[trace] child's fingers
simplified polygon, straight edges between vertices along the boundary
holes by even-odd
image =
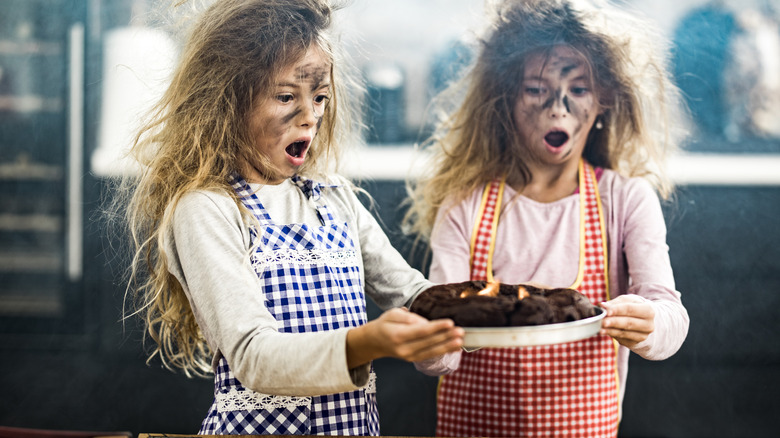
[[[418,328],[421,336],[427,336],[437,332],[445,330],[449,330],[455,327],[453,320],[449,319],[440,319],[431,321],[425,320],[425,324],[420,324]]]
[[[424,324],[429,322],[429,320],[415,313],[409,311],[405,308],[395,308],[385,312],[381,317],[390,322],[402,324]],[[453,325],[451,320],[441,320],[444,321],[449,321],[449,323],[445,322],[443,324],[451,326]]]
[[[649,334],[654,330],[654,323],[653,319],[646,319],[627,316],[613,316],[611,317],[607,316],[602,323],[602,328],[610,328],[627,332],[635,332]]]
[[[419,361],[432,358],[447,353],[457,351],[462,347],[463,343],[462,333],[456,333],[454,328],[452,331],[441,332],[424,338],[417,339],[407,344],[402,347],[403,353],[402,358],[408,361]]]
[[[424,331],[425,329],[429,334],[442,329],[451,328],[455,326],[454,321],[448,318],[444,318],[435,320],[430,320],[420,315],[410,311],[405,307],[395,308],[387,311],[381,316],[387,318],[387,321],[396,323],[409,324],[416,324],[425,325]]]
[[[649,333],[625,330],[617,328],[604,328],[599,333],[615,338],[618,342],[624,345],[631,346],[626,344],[626,341],[630,342],[634,344],[644,341],[647,337]]]
[[[454,322],[449,319],[430,321],[418,315],[402,309],[392,309],[382,314],[372,325],[376,330],[374,337],[390,355],[403,358],[412,355],[418,350],[454,337],[463,338],[463,329],[455,327]]]
[[[448,340],[445,342],[431,345],[416,351],[414,355],[407,360],[411,362],[416,362],[441,356],[453,352],[460,351],[463,345],[462,338],[453,338]]]
[[[634,295],[624,295],[610,301],[602,302],[600,306],[607,310],[607,317],[619,315],[624,316],[629,316],[644,319],[650,319],[654,318],[654,309],[651,304],[639,297]]]
[[[403,343],[411,345],[420,344],[428,344],[440,342],[445,338],[458,337],[462,338],[464,333],[463,329],[459,327],[455,327],[453,321],[444,319],[433,321],[423,324],[417,324],[405,327],[405,334]]]
[[[622,316],[615,316],[605,318],[602,323],[602,329],[599,333],[610,336],[616,340],[621,344],[630,348],[646,339],[654,329],[654,320]]]
[[[608,302],[602,303],[602,307],[606,309],[607,315],[602,322],[601,334],[610,336],[621,344],[630,348],[646,339],[654,330],[654,322],[655,312],[653,306],[648,302],[640,297],[632,295],[624,295]]]

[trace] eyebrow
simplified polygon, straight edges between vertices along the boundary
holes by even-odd
[[[281,82],[276,84],[277,87],[282,87],[299,88],[303,85],[300,83]],[[324,87],[328,87],[331,85],[329,81],[327,82],[323,82],[315,84],[315,88],[314,86],[313,89],[319,89]]]
[[[539,75],[531,75],[533,76],[528,76],[523,78],[524,81],[533,80],[543,81],[547,80],[543,76]],[[573,81],[582,80],[586,81],[589,79],[587,75],[588,74],[582,74],[578,76],[568,80]]]

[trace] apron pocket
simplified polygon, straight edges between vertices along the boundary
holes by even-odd
[[[228,427],[228,433],[255,434],[255,433],[284,435],[297,434],[308,434],[311,429],[310,419],[312,397],[277,396],[258,393],[247,389],[240,389],[232,388],[227,391],[218,391],[215,398],[218,414],[226,420],[226,424],[233,423],[234,428]],[[244,420],[250,418],[253,420],[247,425]]]

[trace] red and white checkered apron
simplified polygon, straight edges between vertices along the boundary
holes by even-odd
[[[437,436],[587,437],[616,437],[619,419],[618,382],[616,363],[617,345],[609,336],[598,335],[581,341],[545,346],[521,348],[486,348],[463,354],[458,371],[442,378],[439,388],[437,430]],[[577,279],[571,287],[577,289],[595,303],[609,299],[605,233],[595,173],[590,165],[581,161],[579,175],[580,209],[580,265]],[[493,244],[504,181],[494,181],[484,190],[483,203],[472,240],[472,280],[492,280],[491,264]]]

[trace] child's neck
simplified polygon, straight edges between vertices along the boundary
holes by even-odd
[[[574,165],[568,164],[564,166],[530,166],[532,177],[530,182],[520,191],[522,195],[538,202],[547,203],[554,202],[564,198],[574,193],[578,186],[578,164],[576,161]]]

